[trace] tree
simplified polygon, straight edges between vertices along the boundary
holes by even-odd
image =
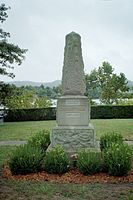
[[[0,7],[0,75],[4,75],[8,76],[12,78],[14,78],[15,75],[11,72],[8,71],[8,69],[12,69],[14,68],[13,64],[21,65],[22,62],[24,58],[24,54],[25,54],[27,50],[25,49],[21,49],[18,45],[14,45],[14,44],[8,42],[8,40],[10,37],[10,33],[4,31],[1,27],[2,23],[5,22],[8,17],[7,12],[8,8],[9,10],[10,8],[5,6],[5,4],[1,4]],[[6,88],[7,90],[8,84],[7,86],[4,82],[0,81],[0,88],[2,101],[0,101],[0,104],[4,104],[5,103],[4,100],[5,96],[4,95]],[[8,89],[10,89],[9,87]],[[3,92],[3,96],[2,94]]]
[[[6,97],[6,104],[9,109],[22,109],[39,108],[43,108],[50,107],[52,103],[51,103],[50,99],[47,98],[49,97],[44,96],[46,97],[38,97],[34,91],[32,90],[26,90],[24,86],[24,88],[22,87],[19,88],[15,86],[12,86],[12,95],[11,93],[10,98],[8,97]]]
[[[24,58],[24,52],[25,54],[27,50],[26,49],[22,49],[18,47],[18,46],[8,42],[8,38],[10,37],[10,33],[3,31],[2,27],[1,29],[0,27],[0,74],[2,75],[6,75],[13,78],[14,76],[14,74],[7,71],[8,68],[14,68],[13,65],[15,63],[19,65],[21,65],[22,61]],[[5,21],[8,16],[6,11],[10,8],[8,8],[4,5],[6,4],[1,4],[0,7],[0,22],[1,24]]]
[[[102,103],[109,104],[118,103],[118,98],[121,98],[121,94],[124,92],[128,91],[129,87],[128,89],[127,83],[128,83],[126,78],[124,74],[125,73],[120,73],[120,75],[115,74],[114,71],[114,70],[111,65],[107,62],[103,62],[102,66],[98,68],[97,78],[98,78],[99,85],[101,89],[101,92],[100,99]]]
[[[102,66],[100,66],[97,71],[96,69],[92,71],[89,75],[86,75],[87,89],[87,95],[92,97],[96,90],[101,102],[105,104],[109,104],[118,103],[118,99],[122,97],[122,94],[128,91],[127,80],[124,74],[125,73],[120,73],[120,75],[115,74],[114,71],[113,67],[108,62],[104,62],[103,61]]]
[[[38,97],[42,97],[46,96],[46,90],[43,84],[42,84],[38,87],[36,87],[36,93]]]
[[[60,95],[61,97],[62,92],[62,88],[61,83],[59,86],[55,86],[52,88],[55,93],[55,98],[57,99]]]
[[[85,76],[86,84],[86,94],[84,95],[88,96],[88,97],[92,102],[92,99],[98,99],[100,96],[100,90],[98,81],[97,76],[97,72],[95,68],[90,74],[86,74]]]
[[[4,84],[4,82],[0,82],[0,105],[5,105],[5,99],[12,94],[11,86],[8,84]]]
[[[48,97],[44,96],[45,97],[37,97],[34,104],[34,108],[46,108],[51,107],[52,103],[50,99]]]
[[[55,91],[53,91],[53,89],[47,86],[45,89],[46,89],[46,96],[52,99],[54,99],[56,95]]]

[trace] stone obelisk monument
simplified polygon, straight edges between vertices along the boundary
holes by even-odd
[[[57,126],[52,130],[50,138],[51,138],[51,143],[50,148],[54,148],[57,144],[62,146],[66,152],[74,153],[81,149],[88,148],[95,148],[95,135],[94,128],[90,124],[90,107],[88,102],[88,98],[84,94],[86,89],[85,82],[84,69],[84,65],[82,55],[81,43],[81,39],[80,35],[74,32],[69,33],[71,34],[66,35],[66,41],[64,53],[63,75],[62,76],[62,88],[63,92],[61,97],[57,100],[57,115],[56,113]]]

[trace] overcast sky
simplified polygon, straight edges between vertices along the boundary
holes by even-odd
[[[1,1],[12,8],[8,12],[9,17],[6,22],[2,26],[4,30],[11,33],[11,42],[18,45],[22,48],[28,49],[25,60],[20,67],[16,67],[13,71],[16,76],[13,80],[18,81],[26,80],[30,81],[47,82],[61,79],[62,75],[63,58],[65,41],[65,35],[73,31],[78,32],[81,36],[84,65],[85,72],[88,73],[95,68],[97,68],[101,65],[103,61],[107,61],[114,67],[117,74],[123,72],[129,80],[133,80],[133,0],[5,0]],[[5,77],[4,81],[11,81],[11,79]]]

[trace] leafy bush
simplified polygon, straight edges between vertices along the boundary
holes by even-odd
[[[45,160],[44,162],[44,166],[45,170],[49,173],[54,173],[61,174],[66,172],[67,170],[68,172],[69,166],[69,161],[67,156],[62,147],[58,146],[57,146],[53,149],[49,150],[46,154]]]
[[[132,151],[130,147],[126,144],[122,144],[123,143],[119,144],[113,144],[110,148],[106,148],[104,151],[104,162],[107,170],[110,175],[119,176],[123,176],[128,174],[128,172],[131,168],[132,155]]]
[[[94,174],[101,171],[102,165],[102,160],[99,152],[96,152],[84,150],[84,151],[79,152],[77,160],[77,165],[81,173],[86,174],[84,175],[89,175]]]
[[[43,130],[39,132],[30,139],[29,138],[28,144],[34,147],[41,148],[41,149],[44,153],[48,147],[50,143],[50,132],[47,130]]]
[[[112,133],[105,134],[100,137],[100,148],[102,152],[103,150],[110,147],[111,146],[113,145],[111,144],[118,143],[120,144],[123,143],[123,138],[121,134],[115,133],[114,132]]]
[[[43,155],[39,148],[33,147],[29,145],[25,144],[27,145],[17,147],[17,148],[13,153],[9,161],[10,171],[11,169],[12,174],[26,174],[28,173],[40,171],[42,167],[41,166],[42,161],[43,159]]]

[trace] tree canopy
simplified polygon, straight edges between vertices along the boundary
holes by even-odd
[[[99,95],[100,101],[105,104],[109,104],[118,103],[118,98],[121,98],[122,94],[127,91],[129,89],[127,85],[128,82],[123,72],[118,75],[115,73],[113,67],[108,62],[104,62],[103,61],[102,66],[99,67],[98,70],[94,69],[91,73],[86,75],[87,94],[90,98],[93,98],[92,93],[94,96],[94,91],[97,91],[97,95]]]
[[[8,9],[10,9],[10,7],[6,7],[5,4],[1,4],[0,7],[0,75],[5,75],[9,77],[14,78],[14,73],[10,72],[9,73],[9,69],[13,69],[14,68],[14,64],[21,65],[21,64],[25,57],[24,56],[27,50],[25,49],[21,49],[19,46],[12,43],[8,42],[8,40],[10,37],[10,33],[3,30],[2,27],[3,22],[5,22],[8,17],[7,12]],[[10,86],[6,84],[2,81],[0,81],[0,92],[1,90],[0,99],[0,104],[3,104],[4,106],[5,92],[7,96],[9,93],[10,87],[7,86]],[[8,93],[6,92],[7,90],[8,88]]]
[[[5,99],[6,105],[9,109],[22,109],[39,108],[43,108],[50,107],[52,105],[51,101],[46,95],[41,97],[37,95],[35,88],[30,87],[17,87],[14,85],[9,86],[12,87],[10,95],[10,97],[7,96]]]
[[[25,54],[27,50],[25,49],[21,49],[19,46],[12,43],[9,43],[8,40],[10,36],[10,33],[4,31],[1,26],[3,22],[7,19],[8,15],[7,16],[7,11],[9,8],[10,7],[6,7],[5,4],[1,4],[0,7],[0,74],[2,75],[6,75],[13,78],[14,76],[14,74],[7,71],[7,69],[12,68],[14,68],[13,64],[15,63],[19,65],[21,65],[22,61],[24,58],[24,54]]]

